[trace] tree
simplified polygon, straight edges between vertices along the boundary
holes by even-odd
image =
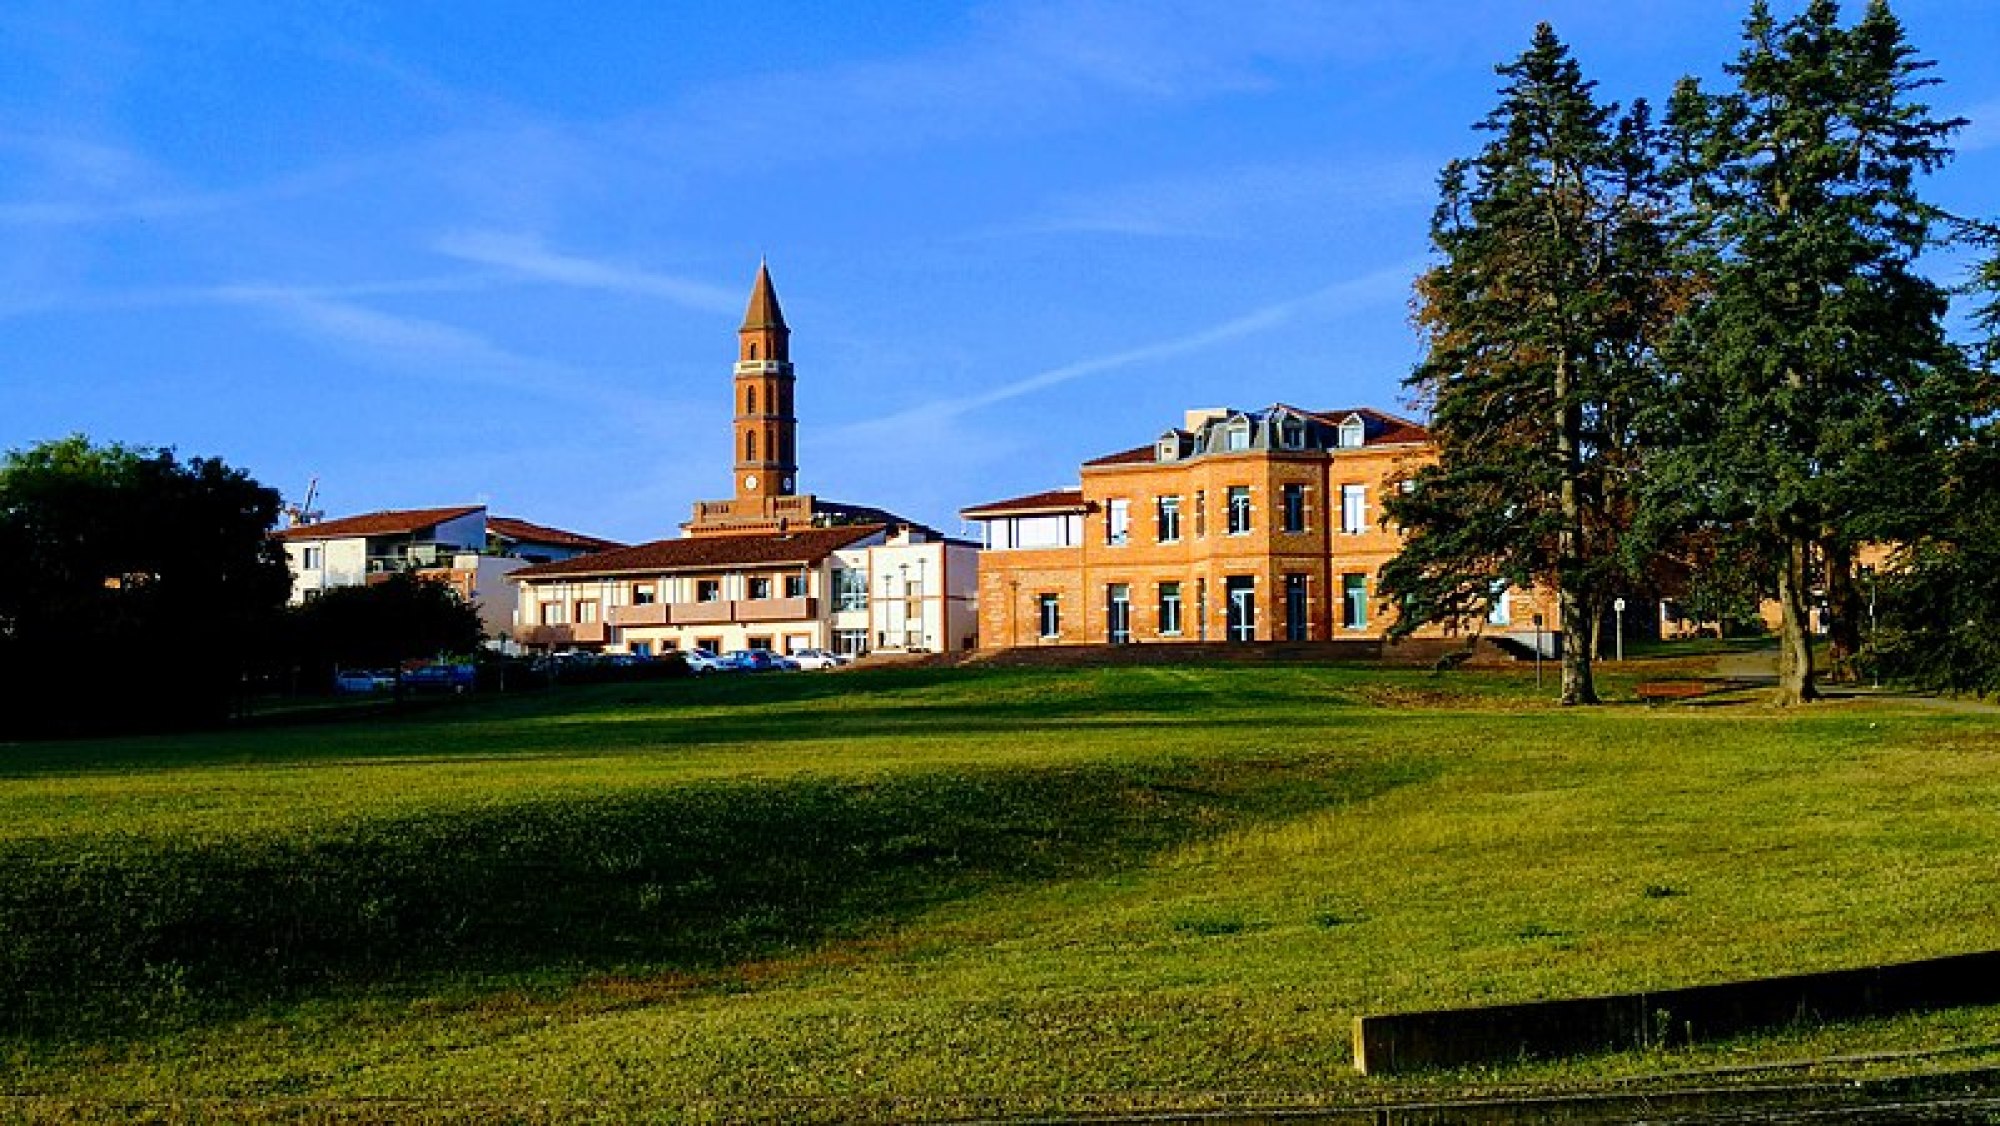
[[[1835,0],[1815,0],[1782,24],[1757,0],[1744,26],[1744,49],[1728,69],[1736,88],[1715,95],[1684,79],[1673,99],[1667,123],[1679,153],[1673,167],[1690,200],[1688,231],[1708,284],[1677,335],[1671,381],[1654,433],[1664,448],[1649,472],[1651,502],[1688,518],[1727,522],[1755,544],[1778,593],[1782,619],[1778,703],[1798,703],[1818,695],[1808,627],[1815,558],[1829,562],[1836,619],[1856,620],[1855,585],[1841,573],[1858,544],[1905,535],[1923,511],[1926,467],[1964,430],[1967,369],[1944,335],[1947,293],[1914,270],[1919,255],[1937,244],[1940,215],[1917,196],[1915,180],[1947,160],[1946,138],[1960,123],[1936,120],[1911,95],[1932,83],[1885,2],[1874,1],[1853,27],[1843,27]]]
[[[391,667],[407,659],[474,652],[482,644],[483,628],[476,608],[450,586],[405,572],[393,574],[377,584],[330,589],[315,599],[292,609],[290,630],[293,660],[312,682],[327,683],[334,669]]]
[[[1418,279],[1416,319],[1425,336],[1426,355],[1406,382],[1429,408],[1438,461],[1417,471],[1384,507],[1406,533],[1404,549],[1381,573],[1385,593],[1405,608],[1393,629],[1403,635],[1428,622],[1461,624],[1483,618],[1501,588],[1542,585],[1557,591],[1563,640],[1562,703],[1597,703],[1591,663],[1597,623],[1607,600],[1633,572],[1621,540],[1631,521],[1632,427],[1639,403],[1655,378],[1655,355],[1681,285],[1668,252],[1667,205],[1657,174],[1656,131],[1643,101],[1624,113],[1594,100],[1594,87],[1547,24],[1541,24],[1526,54],[1502,67],[1501,104],[1477,127],[1493,136],[1477,157],[1447,166],[1430,237],[1443,260]]]
[[[0,675],[23,703],[0,718],[0,726],[30,734],[184,725],[222,719],[287,596],[291,579],[282,552],[268,537],[280,509],[278,494],[216,459],[177,460],[172,451],[94,445],[80,435],[10,453],[0,460]]]

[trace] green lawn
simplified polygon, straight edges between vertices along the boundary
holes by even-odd
[[[1366,1102],[1498,1084],[1557,1090],[1683,1069],[1812,1056],[1987,1045],[2000,1039],[2000,1013],[1972,1010],[1759,1037],[1735,1044],[1382,1081],[1352,1075],[1348,1029],[1356,1013],[1670,986],[2000,947],[2000,716],[1886,700],[1837,701],[1789,714],[1754,703],[1565,711],[1540,702],[1530,674],[1254,665],[1066,670],[897,670],[580,689],[444,709],[409,719],[0,750],[0,1086],[27,1115],[123,1118],[148,1099],[218,1118],[909,1118],[1108,1109]],[[1643,672],[1611,675],[1614,696]]]

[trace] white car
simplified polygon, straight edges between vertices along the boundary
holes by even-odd
[[[701,648],[691,648],[680,652],[690,671],[696,674],[739,671],[739,667],[733,660],[722,657],[709,650]]]
[[[850,657],[822,649],[806,648],[792,651],[788,656],[804,670],[837,668],[851,662]]]

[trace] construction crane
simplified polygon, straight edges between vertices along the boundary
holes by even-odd
[[[316,495],[318,478],[315,474],[310,480],[303,501],[299,503],[285,506],[283,512],[287,519],[287,527],[297,527],[315,523],[323,517],[324,513],[313,509],[312,505]]]

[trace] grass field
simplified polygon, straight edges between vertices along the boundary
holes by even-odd
[[[1768,1036],[1703,1048],[1371,1081],[1350,1072],[1349,1022],[1359,1013],[1679,985],[2000,947],[2000,715],[1887,700],[1838,701],[1787,714],[1756,703],[1562,711],[1540,700],[1527,673],[1249,665],[1061,670],[910,669],[581,689],[447,708],[412,718],[171,738],[0,748],[0,1067],[15,1114],[90,1119],[150,1112],[215,1119],[847,1119],[1364,1102],[1470,1088],[1566,1089],[1682,1070],[1817,1056],[1951,1049],[1957,1062],[2000,1059],[2000,1012],[1968,1010]]]

